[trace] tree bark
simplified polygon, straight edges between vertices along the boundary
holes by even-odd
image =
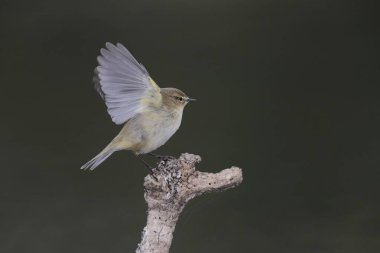
[[[218,173],[208,173],[195,170],[195,164],[201,161],[201,156],[184,153],[177,159],[162,160],[157,167],[153,169],[153,173],[145,177],[144,185],[145,191],[144,197],[148,205],[148,211],[147,224],[142,233],[142,239],[135,253],[168,253],[170,248],[177,220],[181,212],[189,200],[201,194],[222,191],[237,186],[243,181],[241,168],[233,167],[224,170]]]

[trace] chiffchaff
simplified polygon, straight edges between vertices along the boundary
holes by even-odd
[[[125,47],[119,43],[115,45],[106,42],[106,49],[101,48],[101,55],[97,58],[99,65],[95,70],[95,78],[94,76],[95,87],[105,102],[109,113],[114,123],[124,125],[119,134],[96,156],[80,168],[83,169],[94,169],[114,152],[121,150],[129,150],[138,156],[142,154],[149,153],[166,143],[171,136],[177,131],[181,123],[183,111],[188,102],[194,100],[189,98],[185,93],[175,88],[160,88],[152,79],[143,65],[139,63]]]

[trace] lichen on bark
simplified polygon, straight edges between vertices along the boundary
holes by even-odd
[[[160,161],[155,169],[154,167],[152,174],[145,177],[144,184],[144,188],[145,192],[144,196],[148,206],[148,211],[147,224],[142,233],[142,239],[138,246],[136,253],[165,253],[169,252],[177,220],[181,212],[189,200],[197,196],[207,193],[222,191],[237,186],[242,182],[243,178],[241,168],[233,167],[224,170],[218,173],[210,173],[197,171],[194,166],[201,161],[201,156],[185,153],[177,159],[169,159]]]

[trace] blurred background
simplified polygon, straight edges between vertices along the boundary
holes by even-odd
[[[79,170],[80,166],[99,152],[119,131],[120,127],[113,124],[102,101],[93,88],[92,77],[97,55],[107,41],[123,43],[147,69],[161,87],[177,87],[198,100],[186,108],[181,128],[171,140],[155,153],[174,155],[187,152],[201,155],[203,159],[198,170],[214,172],[235,165],[244,168],[244,183],[236,189],[195,199],[185,209],[178,223],[171,249],[172,253],[289,252],[293,253],[334,252],[354,253],[380,252],[380,185],[379,51],[380,39],[375,6],[371,1],[261,0],[148,1],[110,0],[106,1],[2,0],[0,4],[0,70],[1,76],[0,123],[0,252],[56,252],[100,253],[134,252],[146,221],[146,207],[143,197],[143,179],[148,170],[129,152],[117,152],[93,172]]]

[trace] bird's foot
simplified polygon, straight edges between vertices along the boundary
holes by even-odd
[[[157,181],[158,181],[158,179],[155,174],[155,168],[146,163],[145,165],[148,170],[149,170],[149,174]]]
[[[176,159],[174,156],[158,155],[159,154],[149,153],[149,155],[150,155],[161,160],[162,161],[167,161],[171,160]]]

